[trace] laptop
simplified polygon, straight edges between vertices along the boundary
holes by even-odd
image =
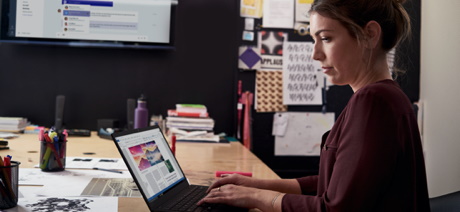
[[[190,185],[178,162],[174,156],[160,128],[156,125],[149,127],[116,132],[111,135],[139,190],[148,206],[151,211],[166,211],[170,212],[175,211],[247,211],[247,209],[237,208],[226,205],[207,204],[202,206],[197,207],[196,203],[206,195],[207,186],[195,185]],[[198,196],[191,195],[191,192],[197,192]]]

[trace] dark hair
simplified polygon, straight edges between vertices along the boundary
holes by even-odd
[[[406,11],[402,5],[406,0],[315,0],[310,10],[310,14],[313,11],[318,13],[323,16],[334,19],[342,23],[347,28],[351,35],[355,37],[359,41],[365,40],[365,35],[363,31],[363,28],[368,22],[373,20],[380,24],[382,31],[382,48],[387,51],[391,50],[395,46],[404,39],[408,37],[410,33],[410,18]]]

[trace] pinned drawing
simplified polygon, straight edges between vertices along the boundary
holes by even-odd
[[[311,42],[285,42],[283,48],[283,104],[290,105],[321,105],[323,102],[323,95],[322,95],[324,83],[324,75],[321,71],[320,64],[312,59],[313,45]]]

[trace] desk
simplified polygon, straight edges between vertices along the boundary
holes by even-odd
[[[230,142],[230,144],[185,143],[178,142],[176,146],[176,156],[186,176],[192,184],[205,185],[209,186],[215,179],[214,175],[217,170],[233,171],[252,172],[254,178],[271,179],[279,179],[279,176],[251,152],[244,147],[240,142]],[[115,145],[112,140],[104,139],[99,138],[94,131],[91,137],[69,137],[67,145],[67,157],[74,157],[121,158]],[[20,137],[9,140],[10,150],[2,150],[0,153],[3,157],[8,154],[13,156],[13,160],[21,162],[20,168],[32,168],[39,163],[40,145],[37,134],[22,134]],[[145,211],[149,211],[147,206],[142,198],[119,197],[118,208],[119,212]],[[96,153],[93,155],[83,155],[87,152],[91,152]]]

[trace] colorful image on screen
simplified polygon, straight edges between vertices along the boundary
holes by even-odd
[[[130,147],[129,150],[135,161],[140,171],[144,170],[155,165],[164,161],[164,159],[155,141],[151,141],[146,143]]]

